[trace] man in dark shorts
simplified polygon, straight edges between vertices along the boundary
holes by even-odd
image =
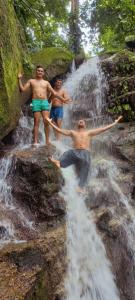
[[[56,164],[59,167],[65,168],[71,165],[75,165],[76,170],[79,180],[79,186],[78,191],[83,191],[83,189],[86,185],[87,184],[88,176],[90,168],[90,157],[91,141],[93,137],[106,131],[116,125],[122,118],[121,116],[111,124],[104,127],[99,128],[90,130],[86,130],[86,125],[84,120],[79,120],[77,126],[77,130],[69,130],[61,129],[54,125],[48,117],[47,119],[48,123],[57,131],[66,136],[68,136],[72,138],[73,144],[73,149],[66,151],[60,158],[60,160],[55,160],[52,158],[49,159]]]
[[[54,91],[61,97],[65,99],[65,103],[57,98],[53,95],[51,95],[50,99],[49,97],[49,101],[53,104],[52,105],[50,113],[50,118],[51,118],[53,123],[60,128],[62,127],[63,115],[63,105],[66,103],[70,103],[71,101],[71,100],[66,90],[62,88],[62,84],[63,82],[61,78],[62,77],[56,77],[54,84]],[[55,131],[56,139],[59,140],[61,136],[59,132]]]

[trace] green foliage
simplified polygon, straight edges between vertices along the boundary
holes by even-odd
[[[24,29],[27,41],[28,48],[31,50],[36,49],[42,49],[43,47],[62,46],[62,47],[67,45],[67,41],[64,34],[62,35],[60,32],[60,28],[63,28],[63,33],[66,28],[68,21],[68,13],[67,6],[70,0],[20,0],[12,0],[17,16]]]
[[[98,48],[98,50],[101,49],[108,51],[113,49],[116,50],[120,48],[124,48],[125,44],[125,37],[128,35],[134,35],[135,29],[135,0],[94,0],[90,1],[86,0],[82,9],[82,14],[83,18],[89,27],[90,29],[90,35],[92,40],[94,35],[96,36],[96,45]]]

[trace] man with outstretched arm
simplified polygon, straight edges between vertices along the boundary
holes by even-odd
[[[67,103],[65,102],[67,102],[64,98],[57,94],[57,93],[51,86],[49,82],[43,79],[44,77],[45,72],[43,66],[39,65],[36,68],[36,74],[35,79],[29,79],[25,85],[23,85],[22,80],[22,74],[20,73],[18,74],[19,86],[21,91],[24,92],[28,90],[29,89],[31,89],[32,93],[32,110],[34,114],[34,144],[36,145],[38,142],[38,131],[40,118],[40,114],[42,114],[44,125],[46,141],[46,144],[49,144],[49,126],[47,121],[46,123],[46,118],[50,116],[50,105],[48,101],[48,96],[52,95],[61,100],[61,102]]]
[[[60,160],[55,160],[52,158],[49,159],[56,164],[59,167],[65,168],[71,165],[75,165],[76,170],[79,178],[79,186],[78,191],[83,191],[83,189],[87,183],[88,176],[90,168],[90,157],[91,141],[93,137],[104,132],[108,130],[117,124],[122,118],[122,116],[121,116],[111,124],[100,128],[88,130],[86,130],[86,125],[84,120],[79,120],[77,126],[77,130],[69,130],[61,129],[54,125],[51,121],[51,119],[47,118],[48,123],[58,132],[59,132],[64,135],[67,136],[71,137],[73,142],[73,148],[75,149],[71,149],[63,153],[63,154],[60,158]]]
[[[59,100],[58,98],[53,95],[52,94],[49,100],[52,104],[51,110],[50,113],[50,117],[55,125],[60,128],[62,127],[63,113],[63,101]],[[63,97],[68,103],[70,103],[72,102],[67,92],[62,86],[63,81],[62,81],[61,77],[56,77],[54,84],[54,87],[55,93],[56,91],[58,95]],[[54,130],[55,131],[55,135],[57,140],[60,140],[61,134],[58,132]]]

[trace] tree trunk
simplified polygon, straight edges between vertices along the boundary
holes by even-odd
[[[80,49],[81,37],[81,31],[79,25],[79,0],[71,0],[71,12],[69,26],[70,24],[70,40],[71,50],[76,54],[78,54]]]

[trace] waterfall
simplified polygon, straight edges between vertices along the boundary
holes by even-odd
[[[65,283],[65,300],[119,300],[119,294],[115,284],[115,280],[111,269],[111,265],[107,257],[104,245],[101,238],[97,232],[91,212],[87,208],[85,201],[85,196],[81,196],[76,192],[77,180],[74,171],[71,167],[62,171],[65,179],[65,186],[63,187],[62,194],[66,202],[67,208],[67,250],[68,268]],[[104,106],[105,101],[103,97],[103,88],[101,88],[103,79],[101,75],[101,71],[99,67],[99,62],[98,58],[94,58],[85,63],[75,72],[71,74],[64,85],[67,89],[71,97],[74,101],[71,109],[67,108],[65,112],[65,116],[64,121],[67,128],[71,125],[74,118],[78,119],[81,117],[86,119],[90,122],[94,116],[94,122],[91,122],[93,126],[98,123],[97,120],[101,116]],[[59,152],[65,149],[59,146]],[[73,114],[77,111],[77,115]]]
[[[12,155],[8,155],[8,156],[1,159],[0,164],[0,209],[1,213],[0,228],[0,247],[4,244],[12,241],[15,243],[21,242],[20,241],[16,236],[16,234],[13,222],[13,216],[17,215],[18,218],[23,227],[26,227],[30,229],[33,229],[33,222],[28,219],[23,212],[23,210],[15,204],[12,194],[12,188],[9,181],[8,180],[8,175],[12,166],[13,161],[13,157]]]
[[[83,196],[79,196],[76,191],[76,187],[77,183],[72,169],[70,168],[63,172],[66,184],[63,189],[62,193],[66,202],[67,206],[67,245],[68,265],[68,269],[66,278],[65,283],[66,300],[82,299],[83,300],[118,300],[119,298],[117,290],[115,285],[113,276],[111,270],[111,266],[109,260],[107,259],[105,249],[102,241],[100,237],[97,233],[95,225],[91,214],[88,210],[85,204],[85,199]]]

